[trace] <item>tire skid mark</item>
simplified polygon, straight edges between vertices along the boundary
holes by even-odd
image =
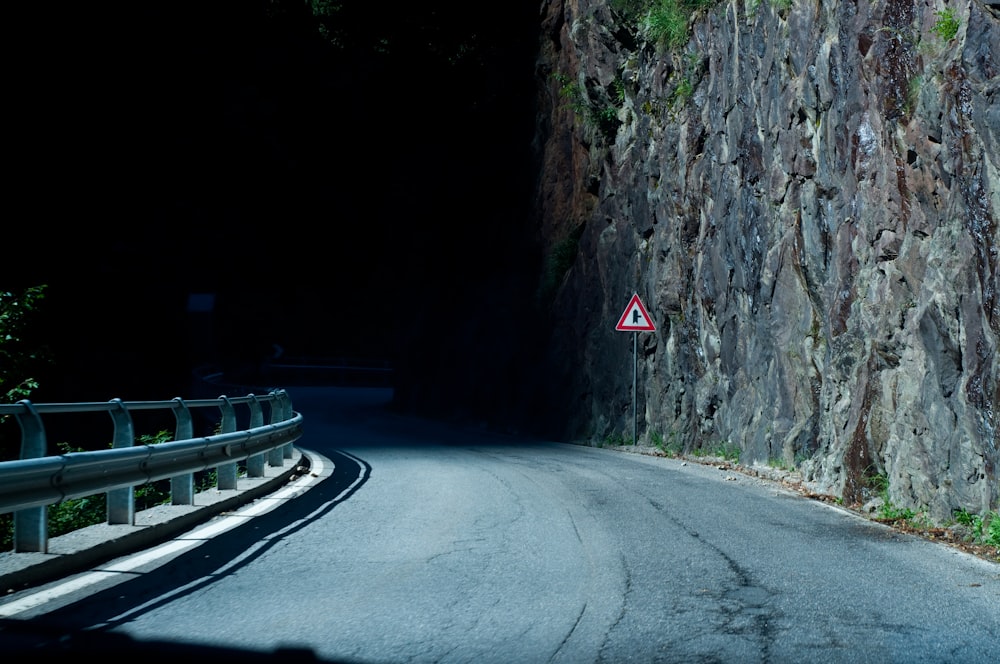
[[[612,629],[627,615],[627,595],[632,587],[630,570],[626,567],[624,554],[619,553],[615,565],[622,571],[623,587],[620,593],[622,600],[616,613],[607,615],[600,628],[601,641],[592,651],[577,643],[578,639],[587,639],[586,629],[581,629],[588,620],[601,620],[599,604],[591,600],[584,599],[574,621],[547,662],[579,662],[581,656],[579,651],[585,651],[587,658],[606,649]],[[540,469],[536,459],[527,459],[508,452],[498,454],[486,448],[470,448],[469,451],[480,453],[504,464],[525,479],[551,495],[561,503],[582,551],[589,562],[591,579],[599,578],[595,571],[599,569],[608,571],[607,561],[601,562],[601,547],[593,545],[593,537],[587,538],[582,534],[579,521],[574,511],[580,510],[586,515],[585,507],[572,502],[567,504],[565,497],[554,495],[552,484],[541,483],[534,475],[518,467],[518,462],[535,470]],[[595,595],[592,589],[590,595]]]
[[[770,661],[770,646],[776,636],[775,626],[784,613],[774,609],[769,599],[774,591],[754,581],[752,575],[733,558],[716,545],[707,540],[694,528],[681,521],[663,503],[639,490],[635,484],[627,483],[614,474],[599,469],[595,471],[610,482],[641,498],[655,511],[679,530],[698,542],[700,547],[710,550],[723,561],[734,577],[735,583],[714,598],[720,603],[719,612],[723,619],[723,629],[725,633],[737,637],[745,637],[749,628],[759,645],[760,661]],[[626,591],[621,615],[609,629],[609,634],[628,613],[629,596],[632,591],[632,575],[624,558],[621,563],[626,571]]]

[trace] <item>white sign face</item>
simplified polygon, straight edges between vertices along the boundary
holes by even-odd
[[[655,327],[643,304],[636,293],[634,294],[616,326],[615,330],[622,331],[655,331]]]

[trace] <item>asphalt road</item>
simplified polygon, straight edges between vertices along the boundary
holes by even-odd
[[[226,516],[231,525],[186,538],[197,545],[116,561],[96,570],[0,600],[0,645],[7,656],[36,657],[38,652],[163,657],[193,656],[216,661],[314,661],[368,664],[415,662],[950,662],[996,662],[1000,647],[1000,566],[945,546],[901,533],[755,478],[696,464],[572,445],[524,441],[491,433],[389,415],[386,390],[289,389],[295,408],[306,417],[301,446],[312,460],[312,473],[278,508]]]

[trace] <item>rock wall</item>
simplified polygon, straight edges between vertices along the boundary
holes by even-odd
[[[639,334],[638,425],[639,441],[708,452],[739,447],[742,461],[795,466],[822,488],[856,504],[887,479],[891,501],[946,519],[957,507],[980,513],[997,508],[1000,308],[1000,21],[996,7],[979,1],[903,0],[730,0],[692,12],[685,43],[671,48],[651,41],[624,0],[545,0],[541,6],[542,35],[537,70],[541,95],[537,144],[542,174],[537,193],[538,231],[549,258],[540,296],[552,323],[539,395],[552,436],[595,443],[632,436],[633,334],[613,330],[632,293],[639,293],[658,329]],[[959,24],[952,40],[934,30],[948,8]]]

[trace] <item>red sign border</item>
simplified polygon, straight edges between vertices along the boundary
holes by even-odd
[[[638,294],[634,294],[625,309],[615,329],[619,331],[655,331],[655,326],[652,320],[639,297]],[[630,311],[632,310],[633,306],[638,306],[640,311],[648,322],[648,326],[640,327],[626,325],[626,320]]]

